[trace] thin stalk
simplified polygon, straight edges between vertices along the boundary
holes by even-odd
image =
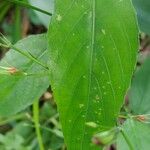
[[[1,32],[0,35],[1,36],[0,39],[3,43],[0,43],[0,46],[7,48],[11,48],[16,51],[23,55],[29,59],[33,61],[41,66],[47,70],[49,70],[49,69],[46,64],[44,64],[38,60],[36,59],[38,58],[36,58],[31,54],[27,51],[26,52],[18,48],[11,44],[12,43],[8,40],[7,39]]]
[[[44,146],[41,133],[40,129],[39,120],[39,102],[37,101],[35,101],[33,105],[33,118],[35,126],[35,128],[36,132],[39,145],[40,149],[40,150],[44,150]]]
[[[9,46],[4,44],[0,43],[0,47],[9,48]]]
[[[39,125],[40,129],[42,129],[51,133],[55,135],[60,138],[64,138],[64,136],[63,136],[62,132],[57,129],[53,130],[49,128],[48,128],[45,126],[43,126]],[[30,124],[25,124],[25,126],[30,126],[28,127],[34,128],[34,126]],[[58,134],[58,132],[59,132],[59,133]]]
[[[128,145],[130,149],[130,150],[134,150],[134,148],[131,142],[126,134],[122,128],[120,131],[125,140]]]
[[[11,3],[16,4],[20,6],[28,8],[33,9],[37,11],[41,12],[47,15],[52,16],[52,13],[50,13],[37,7],[31,5],[27,3],[17,0],[5,0]]]
[[[46,65],[39,61],[30,54],[30,53],[22,51],[22,50],[12,45],[9,47],[16,51],[28,58],[41,66],[47,70],[48,70],[48,67]]]
[[[27,117],[23,114],[19,114],[14,116],[13,116],[5,120],[0,121],[0,126],[10,123],[10,122],[22,119],[25,119]]]

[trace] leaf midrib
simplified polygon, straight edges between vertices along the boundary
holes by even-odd
[[[89,65],[90,63],[89,73],[89,77],[88,92],[88,98],[86,111],[85,118],[85,123],[87,118],[89,106],[90,100],[90,95],[92,80],[92,73],[93,59],[94,48],[95,40],[95,24],[96,20],[95,19],[96,15],[95,12],[96,4],[95,0],[92,0],[92,25],[91,29],[92,27],[91,32],[92,30],[91,36],[92,34],[91,39],[91,47],[90,58]],[[81,142],[81,149],[83,149],[83,142],[85,134],[85,130],[86,128],[84,124],[83,135]]]

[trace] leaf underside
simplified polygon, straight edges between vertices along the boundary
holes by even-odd
[[[66,1],[56,0],[55,4],[56,10],[49,28],[48,38],[49,40],[49,54],[50,58],[49,65],[51,69],[51,81],[54,94],[57,103],[66,144],[67,144],[68,150],[93,150],[98,148],[92,145],[91,142],[92,137],[95,133],[112,128],[116,123],[116,118],[123,102],[124,96],[129,85],[132,74],[135,66],[137,49],[138,49],[138,30],[134,11],[130,0],[112,0],[114,1],[106,0],[64,0]],[[89,126],[89,124],[97,124],[97,126]]]

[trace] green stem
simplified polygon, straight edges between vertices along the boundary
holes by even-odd
[[[1,32],[0,34],[0,40],[4,43],[0,43],[0,46],[3,47],[7,48],[11,48],[16,51],[28,58],[41,66],[47,70],[49,70],[49,67],[48,69],[47,65],[44,64],[38,60],[37,61],[37,57],[36,59],[32,54],[27,51],[26,52],[18,48],[11,44],[12,43],[8,40],[7,39]]]
[[[52,13],[50,13],[37,7],[31,5],[27,3],[17,0],[5,0],[11,3],[13,3],[21,6],[24,7],[36,10],[37,11],[41,12],[47,15],[52,16]]]
[[[0,121],[0,126],[10,123],[10,122],[22,119],[25,119],[27,117],[23,114],[19,114],[14,116],[13,116],[5,120]]]
[[[41,133],[40,129],[39,120],[39,105],[38,101],[35,101],[33,105],[33,121],[34,119],[35,128],[36,132],[39,145],[40,149],[40,150],[44,150],[44,147]]]
[[[28,58],[38,64],[43,67],[47,70],[48,70],[48,67],[46,65],[39,61],[30,54],[31,53],[25,52],[23,51],[18,48],[14,47],[16,46],[10,45],[10,49],[11,48],[16,51]]]
[[[42,129],[51,133],[57,136],[58,137],[63,139],[64,137],[62,133],[62,132],[57,129],[53,130],[49,128],[48,128],[45,126],[43,126],[39,125],[40,129]],[[29,124],[24,124],[27,126],[34,128],[34,126]]]
[[[0,43],[0,47],[9,48],[10,48],[18,52],[24,56],[38,64],[47,70],[49,70],[49,69],[46,64],[44,64],[38,60],[36,59],[38,58],[36,58],[31,54],[27,51],[25,52],[22,50],[14,46],[8,41],[6,40],[8,39],[4,39],[5,37],[2,38],[1,36],[0,39],[1,40],[5,43],[3,44],[4,43]]]
[[[130,150],[134,150],[134,148],[131,142],[126,134],[122,128],[120,131],[124,138],[130,149]]]

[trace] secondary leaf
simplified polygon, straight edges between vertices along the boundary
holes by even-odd
[[[150,138],[150,134],[149,125],[141,123],[140,122],[129,119],[130,120],[128,120],[124,123],[123,128],[124,131],[128,137],[130,141],[131,142],[134,149],[135,150],[149,150],[150,144],[149,145]],[[130,149],[123,136],[121,134],[118,136],[117,145],[117,149],[120,150],[130,150]]]
[[[60,115],[63,131],[68,150],[79,150],[83,149],[86,150],[97,149],[96,147],[92,146],[91,141],[93,134],[105,130],[112,128],[116,123],[116,117],[117,117],[121,106],[133,72],[136,60],[136,55],[138,47],[138,33],[137,24],[134,11],[130,0],[97,0],[99,1],[91,0],[77,0],[73,1],[67,0],[63,1],[61,0],[57,0],[55,4],[56,10],[52,20],[48,35],[50,44],[49,49],[49,53],[50,59],[49,66],[51,69],[51,82]],[[98,124],[95,126],[89,126],[89,124]]]
[[[150,58],[148,58],[140,69],[135,75],[133,79],[131,88],[129,96],[130,108],[134,115],[135,114],[149,114],[150,112],[150,106],[149,102],[150,96],[150,78],[149,73],[150,75],[150,67],[149,69],[150,63]]]
[[[150,35],[150,16],[149,18],[150,14],[150,1],[148,0],[133,0],[133,3],[135,7],[137,12],[138,20],[141,31],[142,31]]]
[[[0,74],[0,115],[2,116],[11,115],[18,112],[22,110],[31,104],[32,104],[34,100],[40,98],[40,97],[47,88],[49,84],[48,76],[45,70],[40,66],[19,53],[13,50],[10,50],[2,60],[0,63],[0,66],[11,67],[15,67],[20,71],[22,71],[28,74],[36,74],[34,75],[28,75],[30,76],[22,75],[4,75]],[[46,36],[44,35],[37,35],[35,36],[30,36],[20,41],[15,45],[16,47],[29,52],[31,53],[41,61],[46,63],[48,59],[46,52],[47,47],[47,43]],[[35,75],[38,74],[40,75]]]

